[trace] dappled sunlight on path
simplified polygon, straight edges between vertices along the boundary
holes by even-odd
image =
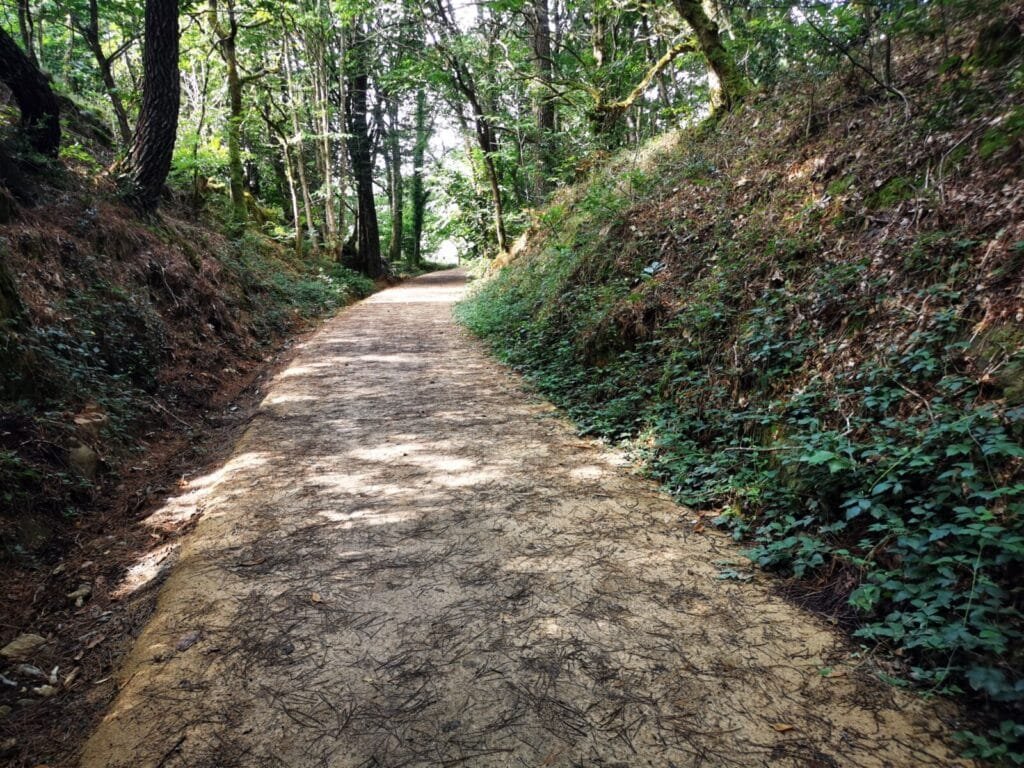
[[[231,461],[187,491],[203,513],[162,592],[157,611],[121,673],[122,692],[85,751],[84,766],[589,766],[886,766],[955,765],[938,736],[949,730],[934,708],[871,680],[827,627],[771,594],[767,580],[723,581],[722,564],[747,572],[731,542],[681,524],[687,513],[623,467],[621,457],[573,434],[550,406],[534,400],[451,321],[450,305],[463,291],[464,276],[447,271],[385,291],[345,312],[307,342],[291,367],[279,374]]]

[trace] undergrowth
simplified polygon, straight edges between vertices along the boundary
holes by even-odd
[[[1005,80],[978,82],[966,71],[936,87],[972,92],[972,101],[948,122],[940,154],[968,147],[939,189],[913,179],[934,177],[935,115],[920,114],[910,127],[897,120],[894,106],[851,107],[824,136],[809,136],[783,117],[800,109],[785,97],[757,104],[758,120],[776,129],[752,135],[750,114],[735,115],[716,132],[696,132],[648,151],[648,156],[624,155],[576,189],[562,193],[536,221],[525,251],[459,307],[460,319],[571,416],[583,432],[623,445],[683,503],[712,513],[762,567],[788,574],[817,596],[811,606],[848,618],[855,639],[888,648],[895,678],[929,691],[970,696],[989,712],[992,730],[961,734],[967,754],[1023,764],[1021,715],[1024,711],[1024,594],[1019,577],[1024,561],[1024,352],[1019,290],[1024,240],[1014,204],[982,217],[975,208],[1020,174],[1020,133],[1008,119],[997,141],[984,129],[1000,89],[1021,79],[1015,69]],[[872,124],[871,145],[890,148],[863,159],[845,125]]]
[[[201,406],[212,393],[206,381],[217,381],[204,367],[226,377],[234,373],[234,359],[262,358],[260,349],[305,320],[322,316],[373,291],[370,280],[334,262],[299,260],[267,238],[249,232],[236,240],[213,238],[206,244],[189,243],[172,227],[152,232],[161,242],[160,256],[149,261],[143,244],[133,247],[128,270],[97,270],[96,259],[82,257],[64,275],[65,282],[80,281],[74,290],[52,294],[46,310],[27,321],[7,322],[0,332],[0,356],[19,363],[6,366],[0,386],[0,557],[30,554],[60,518],[72,518],[94,502],[94,492],[105,475],[113,474],[155,419],[178,418],[174,411]],[[69,451],[82,442],[96,455],[97,467],[85,475],[69,458]],[[160,261],[165,254],[205,244],[219,247],[191,263],[178,256],[174,265]],[[95,429],[84,429],[74,419],[82,411],[101,414]]]

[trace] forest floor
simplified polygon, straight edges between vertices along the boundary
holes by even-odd
[[[945,744],[959,714],[944,702],[928,702],[875,680],[870,666],[829,625],[778,597],[771,578],[753,571],[732,543],[629,470],[621,458],[597,442],[579,438],[551,406],[539,400],[452,321],[451,306],[464,292],[465,274],[448,270],[382,292],[344,312],[303,343],[289,366],[278,374],[231,458],[149,519],[149,525],[203,511],[160,595],[156,610],[116,678],[121,693],[83,752],[83,766],[575,766],[963,766]]]

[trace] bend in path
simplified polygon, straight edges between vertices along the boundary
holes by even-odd
[[[820,622],[772,595],[761,578],[739,584],[718,579],[722,561],[736,561],[736,551],[722,536],[692,532],[683,509],[623,467],[613,454],[574,433],[549,407],[534,400],[451,321],[450,306],[462,293],[464,275],[446,271],[385,291],[339,315],[306,343],[291,367],[279,375],[228,465],[192,488],[205,510],[120,678],[121,694],[84,751],[83,766],[218,766],[679,766],[929,766],[957,764],[939,738],[949,730],[934,707],[875,682],[854,667],[836,636]]]

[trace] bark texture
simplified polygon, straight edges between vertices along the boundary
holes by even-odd
[[[526,10],[528,20],[531,30],[534,66],[537,79],[533,107],[537,136],[537,163],[538,169],[534,181],[534,194],[537,200],[542,200],[550,188],[549,178],[554,170],[554,154],[552,144],[556,128],[555,104],[551,87],[553,75],[553,59],[548,0],[533,0]]]
[[[21,131],[35,150],[47,156],[56,156],[60,145],[61,135],[59,103],[46,78],[39,69],[4,30],[0,28],[0,77],[11,92],[21,114],[20,123]]]
[[[170,168],[174,148],[180,103],[178,1],[174,0],[146,0],[143,64],[144,71],[142,104],[127,167],[126,179],[128,186],[125,197],[142,213],[155,213]]]
[[[356,30],[353,34],[351,49],[352,53],[353,67],[349,82],[347,115],[349,132],[348,143],[357,195],[356,253],[351,266],[371,278],[382,277],[386,270],[381,255],[379,231],[373,185],[373,156],[368,124],[368,70],[367,51],[368,42],[362,30]]]

